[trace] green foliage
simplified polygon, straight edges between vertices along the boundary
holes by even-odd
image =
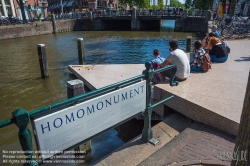
[[[37,17],[38,21],[41,21],[42,15],[42,13],[39,13]]]
[[[170,6],[177,7],[182,7],[183,9],[184,5],[182,3],[177,0],[171,0],[170,2]]]
[[[167,6],[164,6],[163,1],[164,0],[158,0],[158,5],[152,6],[150,6],[150,0],[119,0],[119,4],[120,6],[124,6],[129,5],[130,7],[137,6],[139,8],[157,9],[163,9]],[[184,7],[183,3],[182,5],[178,0],[171,0],[171,4],[170,6],[180,7]]]
[[[186,0],[185,3],[185,8],[187,8],[187,9],[192,7],[192,0]]]
[[[160,9],[164,9],[165,7],[163,3],[163,0],[158,0],[158,8]]]
[[[213,5],[213,0],[195,0],[195,7],[196,9],[205,10],[211,9]]]

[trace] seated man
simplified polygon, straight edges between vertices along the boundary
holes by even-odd
[[[171,53],[170,54],[166,59],[166,60],[158,66],[163,67],[164,67],[167,65],[175,64],[177,68],[177,71],[176,76],[174,80],[177,81],[183,81],[187,79],[189,77],[190,73],[190,69],[189,60],[185,52],[180,49],[178,49],[178,40],[174,39],[169,41],[170,49],[169,49]],[[171,78],[173,74],[174,69],[169,69],[158,74],[161,80],[161,81],[165,81],[165,77]]]

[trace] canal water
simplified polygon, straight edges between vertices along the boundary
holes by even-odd
[[[71,80],[76,78],[66,69],[69,64],[78,64],[77,49],[77,38],[83,38],[85,51],[86,61],[87,64],[142,64],[153,59],[152,50],[158,48],[161,52],[161,56],[166,57],[169,53],[168,41],[173,38],[179,39],[179,44],[181,49],[185,50],[185,40],[187,36],[191,36],[194,34],[186,33],[179,33],[173,32],[173,22],[164,21],[161,32],[131,31],[83,31],[54,34],[6,40],[0,40],[0,121],[11,117],[11,113],[18,108],[22,108],[29,111],[63,100],[67,98],[67,81]],[[96,161],[137,135],[141,133],[142,122],[131,120],[127,131],[122,131],[117,128],[104,133],[92,140],[92,157],[91,162]],[[7,150],[22,150],[18,138],[18,130],[15,125],[11,125],[0,130],[0,151]],[[45,44],[46,48],[50,77],[46,79],[41,79],[39,65],[37,50],[37,44]],[[135,132],[130,132],[132,127]],[[0,160],[2,162],[2,154]],[[34,139],[33,146],[35,147]]]

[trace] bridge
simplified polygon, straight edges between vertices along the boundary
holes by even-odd
[[[143,30],[152,30],[157,31],[161,30],[161,26],[162,20],[175,20],[175,24],[174,31],[177,32],[197,32],[206,33],[208,27],[207,23],[210,18],[210,12],[204,11],[202,15],[189,16],[186,10],[180,15],[175,15],[157,11],[153,12],[145,12],[143,13],[138,10],[134,9],[130,12],[125,13],[115,12],[104,13],[96,11],[86,13],[79,15],[77,21],[77,25],[73,28],[77,28],[77,30],[134,30],[138,31]],[[197,26],[198,23],[201,26]],[[90,29],[94,27],[95,25],[94,29]]]

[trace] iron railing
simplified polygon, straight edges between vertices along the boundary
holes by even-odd
[[[177,70],[176,65],[170,65],[166,67],[158,69],[154,71],[150,69],[151,67],[151,62],[146,62],[145,65],[146,68],[141,75],[136,76],[116,83],[109,85],[105,87],[94,90],[81,95],[70,98],[50,105],[27,112],[26,110],[20,108],[12,112],[12,118],[0,121],[0,128],[8,126],[15,123],[19,130],[18,134],[20,143],[24,152],[27,157],[26,159],[30,165],[38,165],[37,161],[34,159],[31,134],[27,126],[30,120],[34,118],[35,116],[39,116],[63,109],[64,108],[71,106],[77,103],[80,103],[100,95],[116,89],[129,84],[140,81],[142,79],[146,80],[146,109],[144,112],[144,125],[142,133],[142,140],[146,142],[150,142],[153,137],[151,126],[151,121],[152,109],[157,106],[173,98],[175,96],[171,96],[151,106],[150,100],[151,94],[151,81],[154,74],[170,69],[174,69],[173,75],[170,80],[170,86],[177,86],[179,81],[174,81],[175,76]],[[83,141],[90,140],[88,139]]]

